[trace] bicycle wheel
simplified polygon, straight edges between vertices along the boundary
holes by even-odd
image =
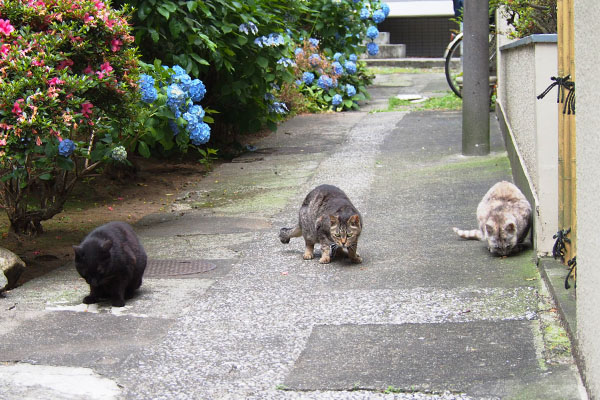
[[[455,37],[446,50],[445,57],[445,73],[447,82],[453,92],[460,98],[462,98],[459,82],[461,82],[463,74],[462,67],[462,63],[459,56],[460,52],[460,46],[462,42],[463,34],[462,32]]]

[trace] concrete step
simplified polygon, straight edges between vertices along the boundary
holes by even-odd
[[[444,68],[445,62],[445,58],[365,58],[364,60],[369,67],[388,67],[411,68]],[[461,59],[452,60],[453,63],[459,63]]]
[[[406,44],[385,44],[383,45],[379,45],[379,52],[375,55],[368,55],[368,59],[383,59],[398,58],[402,58],[406,57]]]

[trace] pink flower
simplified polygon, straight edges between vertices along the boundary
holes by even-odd
[[[71,60],[69,59],[61,61],[57,66],[57,69],[60,70],[67,68],[73,65],[75,63]]]
[[[95,17],[88,15],[90,14],[86,12],[83,19],[85,23],[87,23],[93,20],[94,18]]]
[[[89,118],[91,115],[91,110],[93,107],[93,105],[91,103],[87,102],[82,104],[82,108],[81,112],[84,117]]]
[[[41,146],[42,145],[42,141],[40,137],[38,136],[36,136],[36,144],[37,146]]]
[[[5,138],[4,138],[0,140],[0,146],[6,146],[6,142],[7,143]]]
[[[102,64],[101,65],[101,71],[102,71],[108,74],[109,73],[114,70],[113,69],[112,66],[108,63],[110,62],[106,62]]]
[[[55,77],[47,81],[50,86],[64,84],[65,82],[65,81],[58,78],[59,77]]]
[[[11,25],[9,20],[0,19],[0,32],[6,34],[4,35],[8,36],[15,30],[13,26]]]
[[[98,10],[102,10],[106,7],[105,6],[103,2],[99,0],[95,0],[94,2],[95,6]]]
[[[83,73],[89,75],[89,74],[93,74],[94,71],[93,70],[89,64],[83,71]]]
[[[33,60],[32,63],[33,66],[35,66],[39,67],[44,65],[44,60]]]
[[[3,44],[1,48],[0,49],[0,55],[4,56],[5,55],[10,51],[10,46],[7,44]]]
[[[24,102],[24,99],[17,99],[19,100],[15,101],[12,111],[14,114],[18,115],[22,114],[23,111],[22,110],[20,107],[20,103]]]
[[[114,53],[115,52],[119,51],[120,48],[123,43],[121,40],[114,38],[111,42],[111,49]]]

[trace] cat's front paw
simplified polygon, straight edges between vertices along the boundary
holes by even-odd
[[[306,251],[303,255],[303,259],[306,260],[312,260],[314,257],[313,253],[307,252]]]
[[[327,264],[330,263],[331,259],[330,256],[323,256],[319,259],[319,263],[323,264]]]
[[[122,299],[112,299],[111,304],[114,307],[123,307],[125,305],[125,301]]]
[[[362,263],[363,259],[358,254],[354,257],[350,258],[351,260],[351,262],[356,263]]]
[[[85,304],[93,304],[98,302],[98,300],[95,296],[89,295],[85,297],[84,297],[82,301]]]

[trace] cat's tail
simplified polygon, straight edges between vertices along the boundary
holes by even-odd
[[[298,225],[293,228],[281,228],[279,234],[279,238],[281,242],[285,244],[289,243],[291,238],[295,237],[299,237],[302,235],[302,231],[300,227]]]
[[[471,230],[462,230],[458,228],[454,227],[453,230],[460,237],[465,239],[482,240],[483,236],[481,230],[477,229]]]

